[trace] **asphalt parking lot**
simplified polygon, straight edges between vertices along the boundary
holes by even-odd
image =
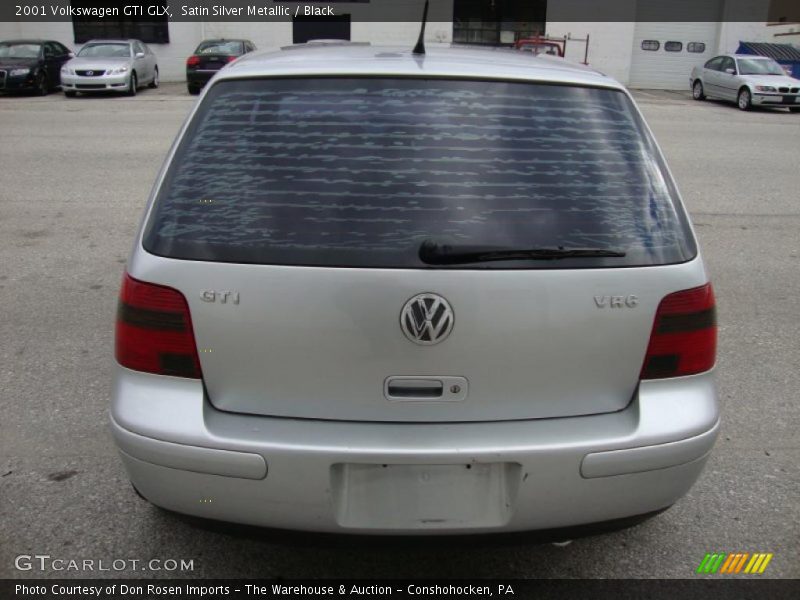
[[[800,114],[776,111],[741,112],[731,104],[692,101],[688,93],[642,92],[635,94],[675,174],[695,224],[716,289],[720,324],[718,383],[724,414],[722,433],[704,473],[690,494],[661,516],[635,528],[558,547],[521,541],[499,543],[475,539],[447,544],[380,544],[206,528],[150,506],[132,492],[106,427],[113,348],[113,325],[118,285],[141,213],[160,163],[194,100],[180,84],[142,91],[137,97],[0,97],[0,252],[0,340],[0,577],[157,576],[226,577],[497,577],[690,578],[706,551],[775,553],[764,577],[800,577],[800,369],[800,323],[796,315],[800,293]],[[162,559],[193,560],[192,572],[95,572],[16,570],[15,556],[40,553],[67,560]]]

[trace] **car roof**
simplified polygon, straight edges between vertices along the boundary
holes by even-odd
[[[134,42],[138,42],[141,40],[133,39],[92,39],[85,42],[85,44],[100,43],[128,44]]]
[[[250,40],[242,38],[210,38],[204,39],[199,44],[207,43],[230,42],[250,42]]]
[[[264,76],[311,76],[315,75],[372,76],[423,76],[534,81],[622,89],[622,85],[613,79],[588,67],[554,57],[536,56],[513,49],[461,47],[430,45],[424,56],[412,54],[410,47],[373,46],[365,43],[324,43],[316,42],[285,47],[277,51],[259,51],[247,54],[221,71],[217,77],[221,79],[250,78]]]
[[[730,58],[741,59],[745,58],[752,59],[758,59],[775,60],[770,57],[757,55],[745,54],[722,54],[721,56],[732,57]]]

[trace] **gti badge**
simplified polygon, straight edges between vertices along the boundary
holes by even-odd
[[[451,306],[443,297],[432,293],[422,293],[413,297],[406,302],[402,309],[400,317],[400,325],[403,332],[410,341],[422,345],[434,345],[446,339],[452,331],[454,324],[454,314]]]

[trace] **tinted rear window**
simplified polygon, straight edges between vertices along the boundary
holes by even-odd
[[[202,55],[215,54],[238,55],[242,54],[243,52],[242,42],[236,41],[219,41],[217,42],[202,42],[195,51],[195,54]]]
[[[221,81],[210,89],[178,148],[161,187],[145,234],[144,247],[154,254],[183,259],[266,264],[402,268],[428,267],[419,260],[418,248],[426,238],[445,243],[524,248],[543,247],[616,249],[626,252],[626,257],[485,263],[480,268],[551,268],[648,265],[682,262],[695,256],[692,237],[653,147],[625,94],[614,90],[510,82],[431,79],[334,78]]]

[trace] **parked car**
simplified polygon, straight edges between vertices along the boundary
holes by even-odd
[[[32,91],[40,95],[46,95],[50,91],[59,87],[60,83],[59,76],[61,66],[73,56],[70,50],[59,42],[52,40],[10,40],[0,42],[0,91]]]
[[[736,102],[740,110],[748,110],[753,106],[787,107],[792,112],[800,112],[800,80],[788,76],[780,65],[771,58],[748,55],[727,54],[715,57],[706,62],[702,67],[696,66],[691,72],[690,83],[694,100],[702,100],[709,96]]]
[[[74,58],[61,68],[61,84],[66,97],[73,97],[79,92],[122,92],[133,96],[141,86],[148,85],[152,88],[157,88],[159,84],[159,71],[156,56],[147,45],[138,40],[93,40],[85,44]]]
[[[510,50],[431,48],[423,60],[405,49],[341,44],[299,46],[243,57],[218,73],[187,120],[154,187],[122,281],[117,326],[111,429],[134,488],[155,505],[207,518],[291,529],[374,534],[448,534],[553,529],[572,537],[577,526],[621,527],[652,516],[683,497],[700,474],[718,434],[719,414],[712,371],[716,346],[715,299],[688,216],[662,154],[629,93],[619,83],[590,69]]]
[[[217,40],[205,40],[200,43],[194,52],[186,61],[186,75],[188,92],[194,95],[198,94],[203,87],[221,68],[244,54],[254,51],[256,47],[253,42],[243,39],[221,39]]]

